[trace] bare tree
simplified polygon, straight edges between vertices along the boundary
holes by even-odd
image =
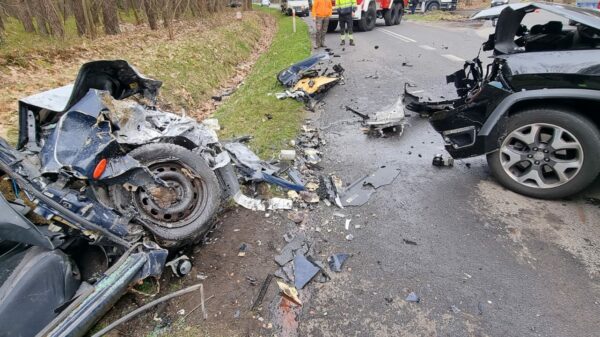
[[[22,24],[25,31],[31,33],[35,33],[36,31],[33,21],[33,18],[29,7],[25,0],[18,0],[12,5],[13,10],[12,11],[14,16],[17,17]]]
[[[105,33],[109,35],[115,35],[120,33],[120,29],[119,25],[117,4],[116,0],[102,0],[102,13],[103,17],[104,29]]]
[[[144,0],[144,7],[150,28],[152,30],[156,30],[158,29],[158,25],[157,8],[155,1],[149,0]]]
[[[85,6],[83,2],[87,0],[71,0],[71,6],[75,19],[77,31],[79,36],[85,35],[88,31],[86,23]]]
[[[129,7],[133,12],[136,22],[137,25],[140,25],[142,22],[140,17],[138,13],[139,6],[138,1],[134,0],[129,0]]]

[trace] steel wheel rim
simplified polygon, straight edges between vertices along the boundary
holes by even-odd
[[[542,189],[554,188],[565,184],[575,178],[580,171],[583,164],[584,156],[582,145],[573,134],[560,126],[544,123],[534,123],[520,127],[509,134],[505,139],[499,151],[500,162],[505,173],[512,179],[518,183],[525,186]]]
[[[187,225],[194,219],[196,215],[203,211],[207,199],[205,182],[198,177],[192,176],[192,170],[179,163],[173,162],[161,162],[149,166],[149,168],[156,176],[160,178],[168,184],[169,188],[159,187],[152,191],[148,188],[141,187],[133,194],[133,202],[143,217],[150,220],[157,225],[166,228],[179,228]]]

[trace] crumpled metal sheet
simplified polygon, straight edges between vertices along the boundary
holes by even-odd
[[[316,54],[293,65],[285,69],[279,73],[277,77],[281,84],[287,87],[292,87],[302,78],[303,78],[306,72],[312,69],[320,62],[329,59],[329,55],[325,53]]]
[[[280,170],[278,167],[270,164],[262,160],[244,144],[237,142],[224,144],[223,146],[234,158],[236,162],[244,166],[253,170],[253,171],[260,172],[271,175]]]
[[[364,125],[373,128],[381,129],[396,126],[403,126],[405,117],[403,101],[403,97],[401,95],[395,103],[387,107],[382,110],[369,115],[369,119],[364,121]]]

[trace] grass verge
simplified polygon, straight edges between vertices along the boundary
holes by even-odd
[[[215,117],[219,119],[222,128],[221,139],[246,135],[250,135],[254,137],[250,144],[253,149],[263,158],[268,158],[287,146],[288,142],[296,136],[299,130],[300,123],[303,118],[303,105],[291,99],[278,100],[272,94],[283,91],[283,87],[276,80],[277,73],[294,63],[309,56],[311,48],[308,26],[301,20],[297,20],[297,32],[293,34],[292,21],[290,17],[283,16],[273,9],[259,9],[268,12],[276,17],[278,28],[277,32],[269,49],[259,59],[239,90],[216,111]]]
[[[73,37],[75,42],[68,40],[63,41],[38,37],[24,32],[17,22],[10,22],[7,36],[18,36],[9,38],[0,48],[0,82],[3,86],[0,92],[0,135],[10,141],[16,139],[16,122],[17,100],[28,95],[67,84],[73,81],[81,64],[88,61],[100,59],[125,59],[146,75],[163,81],[160,100],[168,103],[167,109],[177,110],[184,107],[191,116],[200,115],[202,107],[214,91],[236,74],[238,65],[247,61],[260,44],[265,27],[271,27],[274,20],[263,13],[253,12],[244,13],[244,20],[236,20],[234,11],[228,11],[209,17],[196,20],[187,20],[176,23],[176,36],[170,40],[166,30],[150,31],[147,27],[122,24],[124,33],[114,36],[105,36],[92,40]]]
[[[417,13],[403,16],[409,21],[426,22],[447,21],[463,21],[467,19],[467,16],[452,12],[448,11],[429,11],[424,13]]]

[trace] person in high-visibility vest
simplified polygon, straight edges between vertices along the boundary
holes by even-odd
[[[357,4],[356,0],[336,0],[337,11],[339,16],[339,21],[341,36],[341,41],[340,45],[345,45],[345,40],[348,39],[351,46],[355,45],[353,37],[353,18],[354,14]]]
[[[314,0],[312,6],[312,14],[315,20],[316,28],[315,41],[316,39],[315,49],[322,47],[326,47],[324,43],[329,23],[329,18],[332,14],[332,4],[331,0]]]

